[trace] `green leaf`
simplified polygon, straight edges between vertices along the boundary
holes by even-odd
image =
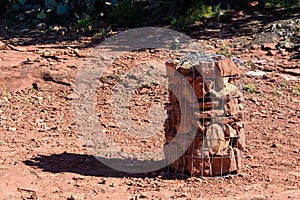
[[[69,14],[69,8],[68,4],[67,4],[60,2],[57,7],[57,11],[56,9],[57,15],[66,16]]]
[[[45,19],[47,16],[44,12],[41,12],[37,14],[37,18],[41,20]]]
[[[36,25],[41,22],[39,21],[41,20],[35,19],[33,19],[31,22],[35,25]]]
[[[17,12],[19,12],[21,8],[20,5],[15,3],[15,4],[12,5],[10,9],[11,11],[19,13]]]
[[[57,6],[57,2],[54,0],[45,0],[44,2],[46,7],[51,10],[55,10]]]
[[[18,0],[18,2],[24,6],[27,0]]]

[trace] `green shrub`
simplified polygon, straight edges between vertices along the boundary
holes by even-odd
[[[145,17],[145,13],[143,11],[146,6],[146,2],[139,2],[141,1],[136,2],[131,0],[126,0],[124,1],[116,4],[116,5],[108,14],[106,21],[111,24],[115,24],[120,26],[133,27],[138,27],[142,25],[142,22]]]
[[[216,18],[224,22],[230,19],[228,12],[222,15],[220,13],[226,9],[227,4],[234,9],[245,9],[250,1],[244,0],[239,1],[203,0],[118,0],[120,1],[112,0],[0,0],[0,13],[1,17],[9,18],[11,21],[20,22],[26,25],[30,24],[35,25],[42,22],[50,26],[56,24],[60,24],[77,25],[86,30],[90,30],[94,23],[101,20],[113,25],[127,27],[136,27],[160,24],[165,25],[170,24],[184,30],[190,24],[196,23],[199,21],[205,21]],[[283,1],[277,0],[259,0],[260,9],[281,7],[288,8],[296,5],[300,6],[300,0],[287,0]],[[108,1],[112,2],[116,6],[111,6]]]
[[[206,4],[201,1],[200,1],[196,4],[195,4],[188,9],[187,16],[188,22],[206,21],[208,19],[213,18],[217,18],[220,14],[220,4],[216,6],[210,6]]]
[[[80,28],[82,28],[86,31],[91,31],[92,29],[93,23],[92,19],[87,13],[83,13],[82,19],[81,17],[80,19],[78,15],[79,20],[78,18],[77,22]]]
[[[296,5],[300,6],[300,0],[283,0],[285,1],[279,0],[262,0],[260,1],[264,8],[274,8],[279,7],[287,9],[291,8],[292,5]]]
[[[49,26],[55,24],[66,24],[76,25],[78,22],[80,26],[88,27],[84,24],[89,24],[90,22],[100,18],[99,16],[105,16],[111,8],[106,2],[106,0],[0,0],[0,9],[3,16],[4,17],[12,19],[23,24],[31,24],[35,25],[42,22],[47,24]],[[90,16],[89,20],[87,16]]]
[[[202,0],[167,0],[163,1],[159,0],[145,1],[130,0],[126,0],[117,4],[108,15],[107,22],[113,24],[120,26],[135,27],[147,25],[160,24],[170,24],[178,27],[181,29],[185,29],[186,25],[192,23],[199,21],[204,21],[210,18],[215,18],[219,16],[220,10],[220,5],[214,6],[209,6]]]

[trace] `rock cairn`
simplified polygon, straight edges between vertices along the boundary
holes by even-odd
[[[242,166],[241,152],[245,147],[245,136],[243,118],[242,67],[235,60],[220,55],[202,54],[197,54],[188,56],[181,60],[172,60],[166,62],[167,74],[169,81],[169,103],[165,108],[167,111],[168,117],[165,122],[165,157],[167,162],[170,163],[169,167],[170,171],[176,174],[192,176],[220,176],[232,173],[238,173]]]

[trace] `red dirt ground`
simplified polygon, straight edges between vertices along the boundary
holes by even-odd
[[[247,36],[239,36],[231,39],[218,39],[214,38],[197,41],[206,51],[216,52],[225,44],[233,54],[247,64],[250,70],[258,69],[268,73],[262,77],[245,77],[244,81],[246,102],[244,106],[247,148],[243,156],[243,170],[239,175],[220,178],[203,178],[171,179],[163,174],[134,175],[116,171],[104,165],[91,156],[79,140],[73,117],[72,102],[72,93],[77,72],[87,54],[92,51],[93,38],[83,37],[77,40],[53,44],[21,45],[11,40],[1,40],[5,44],[0,45],[0,180],[0,199],[67,199],[71,200],[88,199],[246,199],[252,200],[265,199],[300,199],[299,181],[300,173],[300,143],[299,139],[300,123],[300,86],[299,59],[289,59],[293,52],[282,52],[275,49],[272,55],[255,44],[244,46],[236,45],[252,39]],[[121,133],[111,119],[108,99],[115,79],[109,78],[110,82],[103,80],[99,85],[96,97],[96,112],[99,117],[99,124],[107,133],[108,137],[127,151],[139,152],[152,151],[163,146],[163,138],[162,133],[143,141],[129,137]],[[140,89],[133,96],[131,104],[131,113],[134,121],[140,124],[148,124],[147,108],[153,103],[162,104],[167,100],[164,90],[165,86]],[[142,51],[129,53],[120,59],[116,64],[122,72],[132,66],[131,60],[133,56],[136,62],[164,62],[172,56],[163,51]],[[33,89],[32,83],[36,83],[38,90]]]

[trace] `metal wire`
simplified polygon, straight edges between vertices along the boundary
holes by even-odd
[[[193,80],[191,86],[192,88],[196,88],[195,83],[196,78],[203,78],[202,85],[204,88],[207,81],[211,81],[213,84],[213,90],[217,91],[216,79],[221,79],[223,83],[223,89],[225,79],[229,79],[236,80],[236,82],[230,83],[236,87],[239,92],[232,95],[231,93],[222,100],[218,97],[210,95],[206,95],[202,98],[198,98],[197,102],[203,105],[208,102],[219,102],[218,106],[212,104],[212,108],[209,109],[204,106],[198,111],[203,113],[210,110],[223,109],[223,114],[216,116],[212,116],[208,119],[197,119],[200,124],[204,127],[204,131],[202,135],[194,135],[194,139],[190,146],[183,155],[176,155],[175,168],[174,169],[174,164],[166,168],[166,173],[169,175],[174,175],[177,177],[188,177],[195,176],[200,177],[207,176],[211,177],[220,176],[224,176],[228,174],[237,174],[239,168],[242,164],[242,149],[239,149],[237,142],[240,136],[241,130],[245,127],[237,127],[232,131],[236,131],[236,135],[232,135],[229,129],[229,135],[225,136],[225,124],[232,128],[233,122],[244,122],[244,111],[239,108],[240,101],[243,97],[243,74],[223,77],[218,76],[214,77],[202,77],[200,73],[195,70],[195,66],[199,66],[202,62],[202,68],[204,67],[204,63],[209,64],[214,68],[216,68],[216,62],[221,62],[228,58],[222,55],[216,54],[201,54],[191,53],[179,61],[177,65],[180,66],[188,62],[190,66],[190,71],[183,75],[185,79],[189,79]],[[173,85],[170,83],[174,77],[169,77],[169,87],[173,90],[178,90],[177,102],[176,107],[180,104],[180,108],[172,112],[168,112],[168,118],[173,122],[177,122],[177,124],[171,123],[167,124],[166,133],[165,135],[176,140],[182,142],[184,147],[186,146],[186,137],[181,141],[181,139],[178,132],[174,137],[170,130],[176,130],[175,126],[179,127],[182,123],[186,125],[188,119],[196,117],[193,114],[185,116],[184,122],[179,115],[183,114],[178,110],[184,110],[186,115],[189,106],[185,96],[183,96],[181,90],[183,87],[187,88],[187,81],[179,81],[178,85]],[[207,135],[209,127],[212,127],[216,124],[221,124],[221,132],[224,134],[223,139],[230,144],[226,144],[224,141],[221,145],[223,150],[220,155],[216,153],[214,154],[210,152],[207,158],[207,143],[209,142],[213,143],[214,141],[208,141]],[[237,112],[233,115],[229,115],[224,107],[229,106],[228,102],[236,106]],[[238,65],[241,67],[248,67],[242,62],[235,58],[230,58],[234,64]],[[235,161],[235,166],[232,171],[227,169],[228,167],[228,162],[232,162]],[[214,136],[218,134],[216,129],[212,128],[212,135]],[[212,164],[220,161],[220,169],[215,169],[217,165]],[[192,132],[198,132],[198,128],[192,125]],[[195,144],[202,140],[201,149]],[[195,155],[197,150],[200,150],[200,155]],[[204,166],[209,159],[209,166]],[[229,108],[231,114],[233,108]],[[191,162],[189,167],[187,164]],[[175,95],[173,93],[169,95]]]

